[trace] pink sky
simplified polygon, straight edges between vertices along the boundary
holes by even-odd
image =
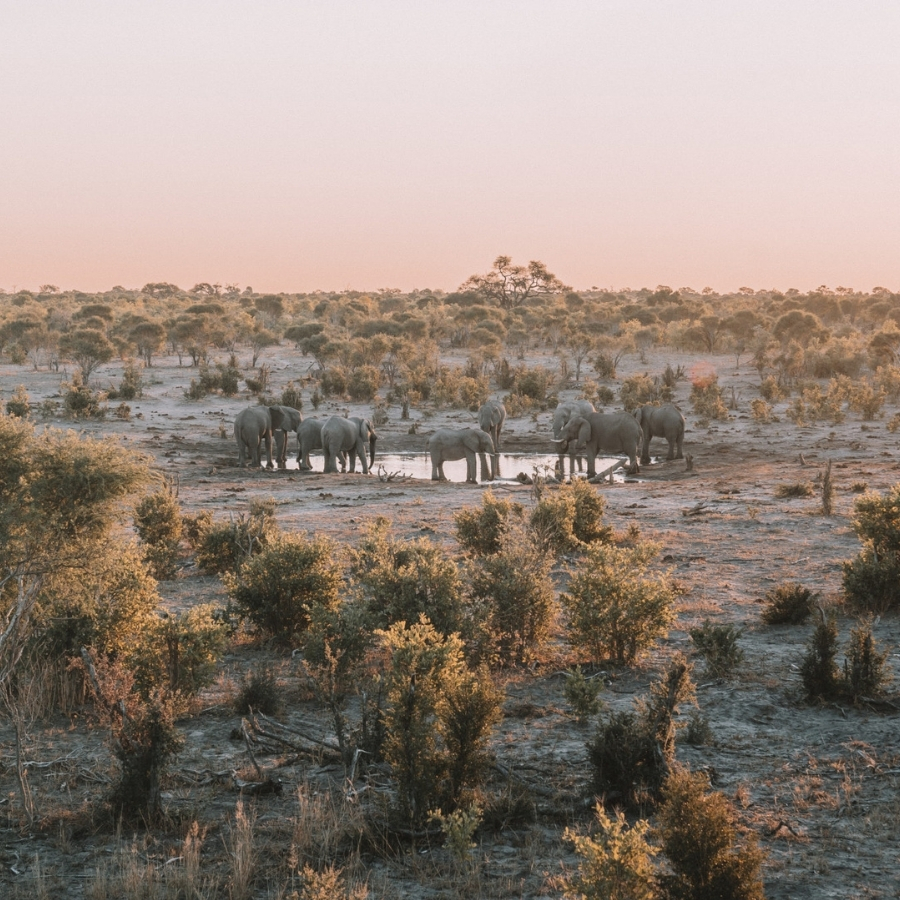
[[[519,263],[538,258],[572,286],[813,288],[819,285],[900,289],[900,52],[900,3],[829,0],[754,3],[530,0],[403,2],[380,0],[153,0],[8,0],[0,6],[0,288],[34,288],[44,283],[90,291],[166,280],[188,288],[197,281],[237,282],[264,291],[455,287],[505,253]]]

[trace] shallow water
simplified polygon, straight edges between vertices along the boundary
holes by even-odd
[[[514,481],[520,472],[529,476],[553,474],[558,458],[555,454],[501,453],[499,457],[499,473],[497,481]],[[374,471],[378,472],[380,467],[387,473],[422,479],[430,479],[433,470],[428,452],[407,452],[376,455]],[[465,481],[467,464],[465,459],[444,462],[444,475],[451,481]],[[617,461],[618,457],[596,457],[596,470],[600,472]],[[311,460],[314,471],[321,472],[324,464],[322,456],[312,453]],[[298,469],[296,459],[287,459],[287,469]],[[623,480],[624,468],[614,475],[614,480]],[[479,460],[477,476],[481,474]],[[357,459],[357,472],[361,468]],[[568,460],[566,460],[566,470],[568,473]]]

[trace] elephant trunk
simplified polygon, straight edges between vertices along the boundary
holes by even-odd
[[[369,464],[370,468],[374,467],[375,455],[375,448],[377,437],[377,435],[373,434],[370,437],[370,459]]]

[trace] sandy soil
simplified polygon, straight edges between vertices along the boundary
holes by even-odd
[[[710,774],[713,784],[736,803],[744,824],[756,832],[766,853],[765,888],[769,898],[900,897],[900,704],[882,709],[804,705],[798,671],[812,627],[766,627],[759,620],[760,600],[769,587],[795,580],[820,592],[826,606],[839,602],[841,564],[860,550],[849,519],[860,484],[884,492],[900,476],[900,439],[886,430],[885,419],[864,423],[851,413],[843,424],[797,428],[777,405],[780,421],[760,426],[749,415],[749,401],[758,396],[757,373],[725,356],[707,360],[736,404],[731,420],[701,427],[690,411],[688,381],[679,382],[675,396],[689,419],[684,449],[695,457],[690,473],[682,460],[645,466],[639,478],[597,487],[607,500],[607,522],[620,531],[633,523],[662,546],[661,558],[686,588],[676,627],[659,649],[636,669],[615,675],[604,697],[609,708],[631,705],[676,650],[691,654],[689,629],[705,620],[740,625],[745,660],[736,676],[724,682],[706,677],[700,661],[695,670],[699,705],[713,728],[712,746],[679,745],[678,758]],[[281,528],[323,533],[352,544],[375,514],[391,517],[400,535],[427,535],[451,543],[453,513],[480,502],[481,486],[368,476],[239,470],[230,424],[250,396],[186,401],[183,393],[195,371],[163,358],[145,373],[145,397],[132,402],[132,420],[77,424],[86,431],[118,434],[129,445],[153,455],[161,470],[176,480],[184,511],[242,512],[253,497],[275,497]],[[81,897],[88,874],[116,843],[110,834],[72,834],[60,812],[95,797],[109,762],[102,735],[79,720],[32,724],[26,749],[30,760],[54,764],[31,770],[43,830],[33,836],[20,832],[10,729],[1,725],[0,885],[23,885],[38,853],[56,896]],[[475,864],[462,875],[439,849],[387,860],[365,859],[371,897],[558,897],[546,879],[577,862],[560,836],[568,820],[586,826],[590,817],[573,803],[541,801],[546,815],[482,839]],[[506,715],[494,738],[497,758],[522,776],[573,798],[584,792],[589,775],[585,745],[591,728],[575,722],[563,698],[560,668],[568,663],[561,656],[533,672],[507,673]],[[228,655],[218,685],[203,698],[204,713],[183,723],[187,742],[178,767],[183,772],[243,770],[249,761],[242,744],[228,739],[238,720],[226,700],[240,671],[253,659],[268,658],[280,665],[287,684],[296,674],[289,661],[250,646]],[[278,768],[286,792],[257,802],[257,828],[284,875],[287,850],[283,823],[298,815],[297,786],[340,775],[335,768],[302,761]],[[394,406],[379,432],[378,453],[424,449],[427,433],[440,426],[473,422],[466,411],[411,411],[419,433],[414,434]],[[173,807],[210,823],[234,810],[235,798],[228,785],[201,785],[182,774],[167,796]],[[224,598],[220,583],[187,568],[178,579],[159,585],[164,600],[175,607]],[[549,453],[549,412],[506,421],[504,450]],[[834,515],[822,516],[820,498],[776,499],[777,485],[816,480],[830,459],[838,491]],[[5,398],[22,382],[35,402],[58,394],[60,375],[2,365],[0,386]],[[900,622],[893,616],[880,619],[873,628],[895,674],[900,673]],[[306,363],[280,347],[268,357],[276,394],[289,378],[301,378]],[[661,351],[649,364],[626,359],[618,377],[681,364],[688,370],[699,360]],[[156,866],[179,852],[171,840],[143,838],[140,852]],[[323,712],[292,687],[292,715],[321,718]],[[530,487],[505,481],[493,490],[529,505]],[[371,408],[325,402],[317,414],[370,414]],[[119,381],[120,369],[110,364],[94,377],[95,386]],[[212,825],[206,846],[221,846],[225,830]],[[854,620],[839,615],[842,646]]]

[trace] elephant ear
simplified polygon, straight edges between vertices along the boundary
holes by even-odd
[[[639,407],[634,410],[633,415],[638,424],[642,425],[643,423],[644,411],[643,407]]]
[[[591,427],[589,422],[582,418],[578,430],[578,445],[586,445],[590,439],[591,435]]]
[[[283,408],[278,405],[269,407],[269,413],[271,424],[273,431],[281,430],[283,429],[288,430],[287,417]]]

